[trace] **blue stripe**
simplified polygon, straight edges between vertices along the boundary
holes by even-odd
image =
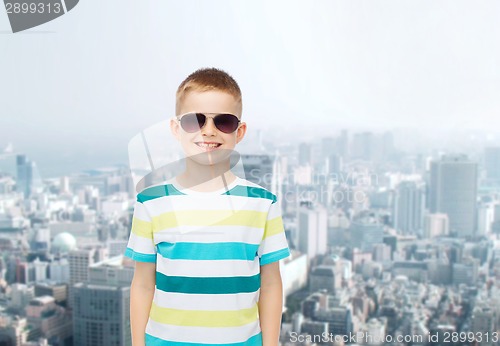
[[[204,343],[180,342],[164,340],[153,336],[146,333],[145,336],[145,342],[146,346],[262,346],[262,332],[259,333],[249,338],[247,341],[243,342],[232,343],[216,344],[212,343],[208,344]]]
[[[167,196],[180,195],[185,195],[185,194],[176,189],[172,184],[163,185],[155,186],[148,188],[141,192],[137,196],[137,201],[143,203],[150,200]]]
[[[252,276],[217,277],[198,277],[176,276],[171,276],[158,272],[156,274],[156,285],[157,289],[167,292],[172,292],[190,294],[232,294],[256,292],[260,287],[260,273]]]
[[[124,256],[128,257],[136,261],[145,262],[156,263],[156,254],[145,254],[137,252],[136,252],[130,248],[127,247]]]
[[[260,266],[274,262],[287,257],[291,254],[288,248],[284,248],[273,252],[262,255],[260,259]]]
[[[240,242],[227,242],[205,243],[183,242],[172,243],[166,242],[157,243],[157,252],[166,258],[173,259],[204,260],[244,260],[253,261],[257,255],[259,244],[251,244]]]
[[[150,200],[167,196],[180,195],[187,195],[178,190],[171,184],[154,186],[153,186],[144,190],[137,195],[137,201],[143,203]],[[274,204],[277,200],[277,198],[274,194],[263,188],[250,186],[238,185],[222,194],[223,195],[241,196],[246,197],[257,198],[270,199]]]

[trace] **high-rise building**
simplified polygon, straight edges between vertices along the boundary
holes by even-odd
[[[327,157],[327,172],[334,181],[338,181],[340,178],[340,173],[342,172],[343,168],[343,159],[340,155],[336,154],[332,154]]]
[[[280,265],[280,270],[282,274],[284,299],[286,299],[289,295],[306,287],[307,286],[308,276],[307,255],[294,250],[291,251],[291,256],[283,260]]]
[[[489,332],[490,333],[497,330],[497,315],[494,309],[485,302],[481,301],[474,307],[471,319],[471,326],[470,331],[474,333],[474,335],[485,335]],[[481,345],[492,345],[497,344],[488,338],[488,340],[481,340]]]
[[[19,192],[23,193],[24,198],[28,198],[32,194],[34,185],[34,179],[35,163],[31,161],[24,155],[17,155],[16,161],[17,163],[17,175],[16,180],[17,188]]]
[[[491,226],[492,228],[492,232],[496,233],[500,233],[500,203],[496,204],[495,203],[494,210],[493,222]]]
[[[328,322],[328,333],[332,333],[334,335],[348,335],[353,332],[352,311],[352,307],[349,305],[345,306],[339,306],[335,307],[325,310],[320,310],[316,313],[316,317],[318,321],[323,321]]]
[[[130,287],[134,270],[133,262],[123,261],[122,255],[91,265],[89,269],[88,281],[79,283],[74,286],[74,302],[73,311],[74,333],[74,344],[84,346],[106,346],[110,345],[131,346],[130,321]]]
[[[14,283],[11,287],[11,298],[9,306],[15,309],[24,309],[27,305],[34,297],[35,295],[33,286],[28,286],[24,284]]]
[[[476,235],[481,236],[488,235],[492,230],[492,226],[494,221],[495,207],[495,203],[491,202],[487,202],[481,201],[477,207],[477,222],[476,231],[477,229]]]
[[[298,211],[298,224],[297,235],[295,239],[298,250],[306,254],[307,254],[309,260],[313,259],[318,255],[324,255],[327,251],[327,213],[325,209],[321,207],[312,208],[305,206],[301,206]]]
[[[349,135],[347,129],[342,129],[341,132],[340,136],[337,138],[337,142],[336,153],[343,157],[348,157],[350,153],[349,148]]]
[[[310,143],[305,143],[303,142],[299,144],[299,154],[298,156],[299,162],[298,162],[300,166],[304,166],[311,165],[312,163],[312,147]]]
[[[99,261],[99,260],[103,260],[106,256],[105,251],[101,251],[104,249],[91,248],[86,249],[78,249],[70,251],[68,257],[70,273],[69,290],[69,305],[72,306],[73,305],[74,289],[74,285],[77,283],[87,282],[89,275],[89,266]]]
[[[67,176],[62,176],[60,179],[60,188],[59,190],[61,194],[66,194],[70,193],[70,185],[69,177]]]
[[[453,263],[452,268],[452,283],[456,285],[462,284],[471,285],[476,284],[478,277],[479,260],[472,258],[468,258],[462,262],[464,263]]]
[[[372,160],[373,158],[376,146],[375,141],[375,135],[371,132],[365,132],[359,133],[354,134],[352,142],[351,150],[351,154],[352,158],[366,160]]]
[[[484,155],[484,163],[486,171],[486,175],[488,179],[500,180],[500,147],[489,147],[485,148]]]
[[[393,216],[393,227],[400,233],[404,235],[414,235],[420,233],[422,229],[423,217],[425,206],[425,188],[423,183],[411,181],[403,181],[398,185],[396,189]]]
[[[478,167],[477,163],[470,160],[464,155],[453,155],[451,156],[445,156],[440,160],[431,162],[429,200],[429,208],[431,213],[443,213],[447,214],[449,219],[450,233],[454,233],[459,237],[470,237],[475,235],[476,231],[476,216],[477,212],[476,208]]]
[[[321,265],[316,267],[311,271],[309,281],[309,288],[311,292],[316,292],[322,290],[326,290],[329,292],[333,292],[341,287],[342,280],[341,273],[335,266],[325,265]]]

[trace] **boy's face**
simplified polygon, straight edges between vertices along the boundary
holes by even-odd
[[[210,165],[222,162],[229,158],[232,151],[235,147],[244,137],[246,130],[246,123],[240,122],[237,130],[231,133],[225,133],[219,130],[214,124],[213,117],[219,114],[225,114],[229,113],[241,118],[240,105],[233,96],[225,92],[214,90],[201,92],[192,91],[187,94],[179,108],[180,114],[177,115],[176,119],[172,119],[170,123],[171,130],[176,139],[180,142],[185,154],[187,158],[191,159],[202,165]],[[180,125],[178,118],[187,113],[204,113],[207,117],[205,124],[198,131],[191,133],[184,130]],[[209,143],[211,147],[206,147]]]

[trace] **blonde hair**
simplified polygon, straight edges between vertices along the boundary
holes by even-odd
[[[240,88],[234,78],[224,71],[216,68],[203,68],[197,70],[189,75],[179,86],[176,93],[176,115],[179,115],[180,109],[180,105],[183,101],[185,97],[189,92],[194,91],[205,92],[203,91],[216,90],[225,92],[233,96],[240,106],[240,114],[242,110],[242,97]]]

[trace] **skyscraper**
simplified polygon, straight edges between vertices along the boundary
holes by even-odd
[[[74,306],[73,310],[74,332],[74,344],[85,346],[106,346],[110,345],[131,346],[130,321],[130,287],[134,270],[134,262],[124,262],[122,255],[89,266],[89,280],[84,283],[79,283],[74,286]]]
[[[375,142],[375,135],[371,132],[364,132],[362,133],[358,133],[354,134],[352,142],[351,151],[352,158],[364,160],[369,160],[373,159],[373,155],[375,147],[376,147]]]
[[[500,180],[500,147],[489,147],[485,148],[484,155],[484,163],[486,171],[486,175],[488,179]]]
[[[343,157],[348,157],[349,155],[349,135],[347,130],[343,129],[340,135],[337,139],[337,144],[336,153],[342,156]]]
[[[444,156],[441,160],[431,161],[429,200],[429,208],[431,213],[444,213],[448,215],[449,221],[450,233],[454,233],[460,237],[470,237],[475,235],[476,231],[476,208],[478,167],[477,163],[470,160],[464,155],[452,155]]]
[[[312,148],[311,144],[303,142],[299,144],[299,153],[298,157],[299,161],[299,165],[302,166],[311,165],[312,163]]]
[[[73,305],[74,291],[74,286],[76,283],[87,282],[89,275],[89,266],[93,264],[106,257],[106,251],[101,248],[94,248],[90,247],[85,249],[76,249],[69,252],[68,258],[70,269],[69,296],[69,304],[72,308]]]
[[[425,205],[425,191],[424,184],[420,182],[408,181],[403,181],[396,188],[395,200],[393,214],[393,227],[402,234],[407,235],[411,235],[419,233],[422,229],[423,216]]]
[[[17,173],[16,182],[18,191],[23,193],[24,198],[28,198],[33,191],[33,187],[34,179],[33,180],[34,172],[34,162],[30,161],[25,155],[17,155],[16,161],[17,163]]]
[[[308,255],[308,260],[312,260],[318,255],[324,255],[327,251],[327,213],[325,209],[320,207],[313,209],[305,206],[301,206],[298,211],[298,236],[294,240],[296,241],[298,250]]]

